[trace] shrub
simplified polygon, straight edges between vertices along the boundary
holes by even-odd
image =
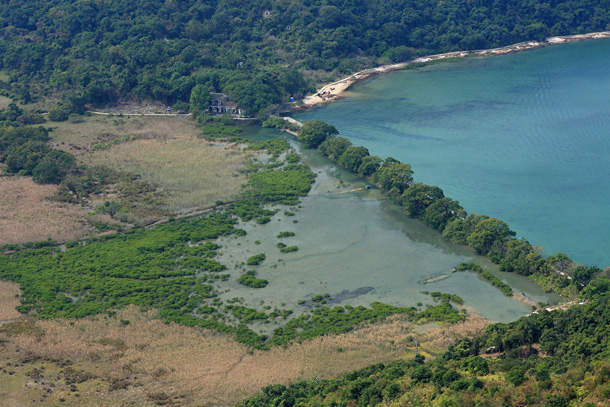
[[[264,216],[256,219],[256,223],[259,224],[265,224],[270,222],[271,220],[272,219],[268,216]]]
[[[426,383],[430,381],[432,379],[433,375],[432,370],[426,366],[421,366],[417,368],[411,373],[411,378],[415,384],[420,383]]]
[[[266,258],[265,254],[262,253],[254,255],[247,259],[247,264],[250,265],[258,265],[262,263],[265,259]]]
[[[513,367],[508,373],[506,377],[507,381],[514,385],[514,386],[518,386],[525,382],[528,379],[526,378],[524,369],[520,367]]]
[[[56,109],[51,110],[48,115],[50,120],[56,122],[64,121],[68,120],[69,116],[69,112],[65,110],[60,108],[56,108]]]
[[[238,278],[238,282],[243,285],[254,288],[262,288],[268,286],[268,280],[256,278],[256,272],[253,270],[249,270]]]

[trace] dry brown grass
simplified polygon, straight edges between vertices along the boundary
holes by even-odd
[[[470,338],[483,333],[489,322],[481,317],[473,316],[469,316],[467,321],[447,326],[425,326],[424,329],[416,329],[418,341],[416,345],[413,341],[409,343],[409,349],[414,352],[419,352],[427,356],[435,356],[446,350],[449,345],[462,338]]]
[[[197,135],[201,132],[196,128],[196,123],[186,117],[162,117],[148,116],[144,117],[132,116],[105,116],[93,115],[78,117],[83,122],[75,123],[70,121],[60,122],[47,122],[44,127],[53,129],[51,134],[53,147],[71,151],[77,155],[88,151],[94,144],[111,136],[117,137],[128,136],[133,136],[137,138],[158,138],[162,139],[173,138],[189,138]]]
[[[20,305],[19,296],[21,292],[18,284],[10,282],[0,281],[0,324],[20,318],[22,315],[14,308]]]
[[[35,184],[30,177],[0,177],[0,245],[45,240],[49,238],[62,241],[76,239],[91,232],[85,224],[85,213],[76,206],[49,201],[48,198],[56,192],[58,186]]]
[[[171,210],[179,210],[212,204],[218,200],[228,200],[242,192],[242,184],[246,184],[246,177],[237,171],[244,166],[245,154],[236,149],[194,138],[164,139],[138,140],[117,145],[109,149],[94,152],[83,159],[90,164],[103,165],[141,175],[144,180],[160,186],[169,195],[168,202]]]
[[[394,317],[382,324],[365,326],[344,335],[331,335],[268,351],[249,352],[248,348],[225,335],[210,331],[163,323],[153,310],[143,314],[133,307],[118,312],[116,318],[100,317],[74,321],[36,321],[37,329],[31,332],[44,332],[43,336],[34,334],[6,337],[9,343],[6,354],[17,359],[29,354],[41,358],[17,371],[12,379],[20,384],[15,389],[29,388],[26,399],[38,398],[44,389],[37,389],[25,372],[39,365],[46,365],[47,373],[58,369],[49,360],[70,360],[73,368],[93,373],[97,377],[79,385],[79,398],[67,391],[61,383],[57,383],[47,401],[57,401],[60,396],[65,399],[65,405],[122,405],[130,403],[137,405],[153,405],[150,394],[166,394],[175,404],[203,406],[229,406],[241,399],[258,393],[263,386],[276,383],[286,383],[317,377],[331,377],[378,362],[384,362],[401,357],[409,357],[423,348],[408,348],[406,343],[409,336],[415,336],[423,347],[434,346],[434,341],[445,336],[460,337],[481,330],[485,325],[481,319],[472,318],[462,324],[449,327],[434,325],[419,329],[400,317]],[[128,389],[109,391],[110,378],[129,381]],[[21,395],[8,391],[8,399],[20,400]],[[13,388],[0,377],[0,387]],[[131,321],[126,326],[120,319]],[[49,374],[45,373],[46,380],[51,380]]]

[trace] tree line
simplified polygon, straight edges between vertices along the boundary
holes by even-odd
[[[575,264],[566,254],[558,253],[544,258],[527,240],[517,237],[505,222],[485,215],[469,214],[457,201],[445,196],[441,188],[420,183],[413,183],[413,171],[410,165],[389,157],[384,160],[377,156],[372,156],[366,147],[352,145],[351,141],[338,135],[337,129],[333,126],[317,120],[310,120],[303,124],[297,138],[308,148],[317,148],[321,153],[347,170],[370,179],[389,195],[396,203],[402,206],[405,214],[411,217],[420,219],[432,228],[442,233],[443,237],[453,243],[467,245],[500,266],[500,270],[532,276],[534,280],[550,287],[560,293],[575,296],[585,288],[595,277],[602,275],[602,270],[595,266],[588,267]],[[508,295],[511,290],[485,271],[476,269],[475,265],[467,265],[463,268],[474,268],[483,274]]]

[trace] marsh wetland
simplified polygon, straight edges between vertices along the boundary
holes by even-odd
[[[454,267],[463,262],[475,262],[490,270],[513,288],[516,293],[523,293],[534,303],[555,303],[561,297],[547,293],[523,276],[500,272],[488,259],[477,255],[469,248],[452,244],[442,239],[441,235],[420,221],[408,218],[398,206],[365,180],[350,173],[310,150],[302,150],[303,158],[317,176],[310,192],[296,208],[281,206],[270,222],[262,225],[255,222],[242,223],[239,227],[247,231],[247,235],[223,237],[218,241],[221,246],[219,261],[233,270],[256,269],[257,277],[270,281],[266,287],[258,289],[242,286],[232,279],[227,283],[230,291],[222,294],[223,299],[242,298],[247,306],[256,307],[264,306],[292,310],[297,315],[312,305],[311,299],[318,295],[330,294],[325,301],[327,305],[368,305],[375,301],[397,306],[417,306],[421,309],[436,303],[424,291],[438,291],[459,295],[464,299],[463,307],[492,321],[508,322],[530,313],[532,308],[512,298],[508,298],[473,272],[450,273]],[[262,264],[254,267],[240,264],[256,253],[264,253],[267,257]],[[278,137],[277,133],[253,129],[253,138]],[[283,254],[277,246],[280,242],[290,246],[298,246],[298,251]],[[285,231],[295,232],[293,237],[277,238],[278,234]],[[271,328],[261,324],[259,328],[266,332]]]

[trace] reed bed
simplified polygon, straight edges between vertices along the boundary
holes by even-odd
[[[171,117],[111,116],[94,115],[87,117],[78,117],[77,122],[70,121],[60,122],[49,122],[43,125],[53,129],[51,136],[53,145],[57,148],[69,150],[73,144],[83,149],[74,151],[77,155],[88,151],[92,145],[109,136],[117,137],[130,136],[137,138],[168,138],[171,134],[171,138],[193,137],[200,133],[195,122],[186,117]]]
[[[189,139],[167,139],[137,140],[116,145],[106,150],[94,152],[85,159],[89,164],[106,166],[141,175],[143,179],[159,186],[169,195],[168,202],[170,210],[179,210],[212,204],[219,200],[229,200],[241,192],[246,181],[246,177],[237,171],[245,165],[245,154],[239,150],[219,144],[213,144],[201,139],[191,138]]]
[[[19,296],[21,292],[18,284],[10,282],[0,281],[0,324],[19,318],[23,316],[14,308],[20,305]]]
[[[50,239],[62,241],[76,239],[92,232],[85,222],[86,213],[75,205],[57,203],[47,199],[56,192],[58,186],[50,185],[41,185],[34,183],[30,177],[0,177],[0,245],[20,243]]]

